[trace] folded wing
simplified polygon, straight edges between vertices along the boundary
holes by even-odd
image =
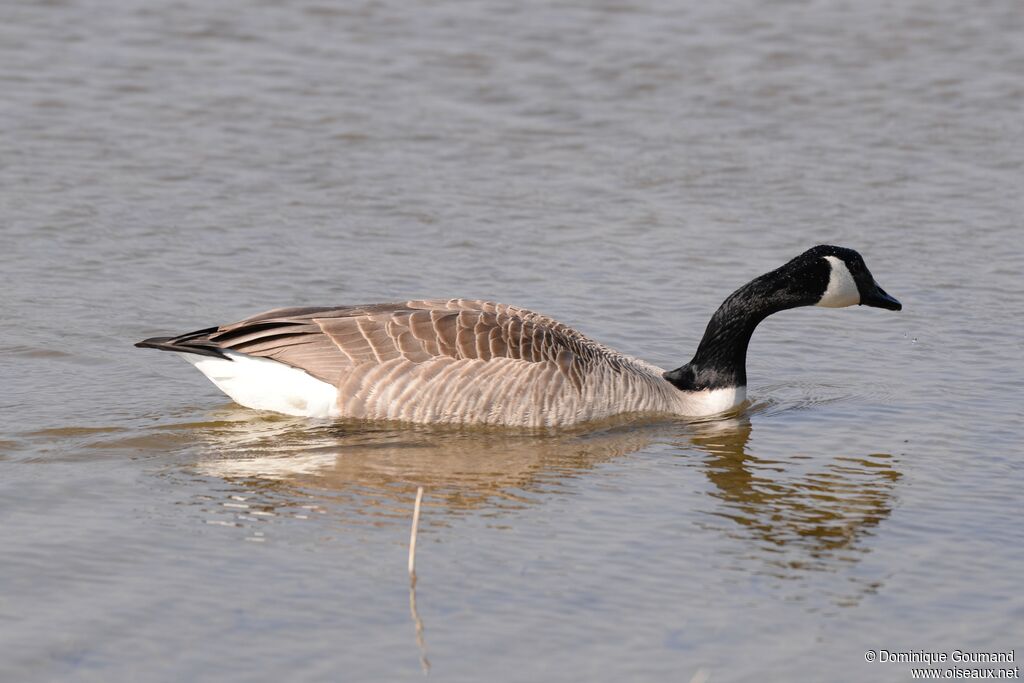
[[[565,381],[580,391],[585,378],[587,363],[603,359],[614,363],[616,354],[561,323],[532,312],[507,305],[475,300],[417,300],[399,303],[329,308],[289,308],[272,310],[232,324],[201,330],[174,338],[157,338],[147,345],[212,355],[230,351],[272,359],[303,370],[319,379],[337,385],[357,366],[383,365],[400,359],[417,365],[434,361],[490,361],[503,359],[546,364]]]

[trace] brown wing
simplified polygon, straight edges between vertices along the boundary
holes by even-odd
[[[444,357],[460,360],[489,360],[501,358],[550,363],[578,389],[582,386],[585,364],[602,357],[617,366],[617,355],[563,324],[523,309],[483,301],[456,299],[447,301],[431,300],[334,308],[293,308],[272,310],[230,325],[203,330],[170,340],[164,347],[191,347],[213,353],[230,350],[273,359],[301,369],[322,380],[335,384],[353,367],[365,364],[379,364],[400,358],[417,364]]]

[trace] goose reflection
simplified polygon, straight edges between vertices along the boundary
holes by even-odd
[[[728,524],[702,524],[722,529],[725,534],[751,542],[783,574],[797,570],[828,568],[837,562],[854,560],[867,549],[861,541],[891,513],[894,488],[900,476],[892,456],[885,454],[757,457],[748,451],[753,426],[748,415],[703,422],[611,422],[578,430],[547,432],[348,423],[332,423],[311,427],[307,421],[276,417],[257,420],[231,412],[203,428],[209,448],[195,469],[243,486],[265,510],[311,500],[324,504],[345,503],[346,513],[369,523],[408,522],[417,486],[426,487],[425,518],[435,527],[446,517],[478,509],[493,515],[530,504],[542,504],[545,497],[569,489],[570,482],[606,463],[651,446],[665,447],[703,473],[711,484],[710,498],[694,501],[696,509]]]
[[[229,419],[209,423],[206,433],[209,455],[195,465],[200,472],[238,483],[256,484],[262,493],[301,489],[334,501],[345,500],[358,507],[360,513],[386,518],[397,516],[407,520],[410,502],[419,485],[428,491],[424,506],[450,514],[488,507],[498,510],[515,508],[539,501],[538,496],[565,488],[567,482],[606,462],[639,450],[666,433],[664,425],[637,429],[635,425],[610,422],[595,429],[555,432],[493,428],[449,427],[338,422],[311,428],[308,421],[274,417],[256,421]]]
[[[742,419],[726,430],[719,425],[692,425],[691,443],[706,454],[703,465],[706,476],[714,486],[710,495],[718,501],[710,514],[735,523],[725,532],[753,540],[778,568],[782,577],[804,569],[827,569],[836,562],[856,560],[866,550],[859,542],[891,514],[896,483],[901,476],[891,455],[880,453],[858,456],[838,455],[830,457],[794,455],[769,459],[752,456],[746,448],[752,429],[749,419]]]

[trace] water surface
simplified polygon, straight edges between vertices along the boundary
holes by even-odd
[[[1024,645],[1021,441],[1024,103],[1024,17],[1017,2],[805,3],[458,3],[64,2],[0,7],[0,379],[0,679],[13,681],[378,680],[441,680],[908,681],[909,665],[864,663],[865,650],[1007,650]],[[701,422],[621,420],[551,433],[301,421],[240,409],[174,356],[131,348],[138,339],[226,322],[275,306],[340,304],[451,296],[484,297],[536,309],[665,368],[688,361],[712,311],[733,288],[820,242],[855,247],[904,311],[795,309],[766,320],[750,344],[751,409],[731,418]],[[413,614],[405,557],[416,487],[425,486]]]

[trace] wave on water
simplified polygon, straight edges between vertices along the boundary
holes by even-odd
[[[894,388],[888,385],[859,386],[839,385],[814,382],[789,382],[761,386],[751,389],[752,402],[747,412],[752,415],[757,414],[772,416],[791,411],[805,411],[828,405],[843,403],[878,404],[888,405],[894,401],[896,394]]]

